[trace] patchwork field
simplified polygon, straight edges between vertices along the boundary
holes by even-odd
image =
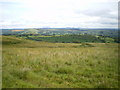
[[[8,36],[3,36],[3,41],[2,55],[3,53],[2,62],[2,66],[3,70],[2,75],[3,73],[2,82],[2,87],[5,88],[118,88],[118,44],[116,43],[64,43],[56,43],[40,42],[29,40],[25,40],[25,39]]]

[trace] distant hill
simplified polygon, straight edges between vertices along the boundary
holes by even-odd
[[[92,29],[86,28],[88,29],[84,28],[34,28],[30,29],[2,29],[2,34],[5,35],[14,35],[29,34],[33,34],[48,35],[59,35],[74,34],[83,34],[98,35],[103,36],[114,37],[118,37],[118,29]]]

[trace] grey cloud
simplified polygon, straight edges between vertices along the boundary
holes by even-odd
[[[110,2],[108,3],[98,3],[94,4],[94,6],[91,5],[88,9],[84,10],[79,10],[81,9],[77,10],[76,11],[75,13],[80,14],[82,14],[93,17],[107,18],[116,19],[118,19],[118,13],[117,15],[118,10],[117,3]],[[112,12],[115,12],[113,15]]]
[[[80,11],[76,13],[78,14],[82,14],[93,17],[97,16],[95,17],[107,18],[118,19],[117,14],[116,12],[116,15],[111,14],[111,12],[114,12],[111,10],[86,10],[84,11]]]
[[[106,24],[113,25],[117,25],[119,23],[113,22],[109,22],[111,23],[107,22],[101,22],[101,24]]]

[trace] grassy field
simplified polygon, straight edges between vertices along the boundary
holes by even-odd
[[[5,88],[118,88],[118,44],[116,43],[87,43],[89,44],[83,43],[55,43],[39,42],[28,40],[7,36],[3,36],[3,47],[2,51],[3,55],[2,68],[3,68],[2,87]]]

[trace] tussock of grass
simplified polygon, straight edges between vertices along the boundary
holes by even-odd
[[[74,46],[75,48],[86,47],[96,47],[94,45],[87,43],[82,43],[78,46]]]
[[[114,43],[105,44],[103,43],[89,43],[85,44],[63,43],[56,43],[38,42],[22,39],[19,41],[22,43],[12,44],[13,45],[3,43],[3,88],[118,88],[118,44]],[[4,37],[3,41],[8,38],[9,37]],[[76,47],[78,46],[82,46],[84,47],[76,48]],[[15,40],[20,40],[16,38],[15,38]],[[30,48],[30,47],[34,47],[35,48]],[[21,42],[23,41],[24,43]]]

